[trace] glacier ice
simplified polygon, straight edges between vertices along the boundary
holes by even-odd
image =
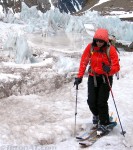
[[[19,35],[15,32],[11,32],[8,36],[7,40],[5,41],[4,46],[3,45],[4,50],[8,50],[9,52],[9,56],[12,51],[14,53],[15,61],[17,64],[24,63],[33,63],[37,62],[34,57],[33,57],[30,49],[28,45],[26,37],[22,34]]]

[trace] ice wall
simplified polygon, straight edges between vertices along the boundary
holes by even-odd
[[[70,32],[74,32],[81,33],[85,31],[84,23],[85,24],[90,24],[92,23],[97,28],[101,27],[109,30],[109,33],[115,35],[118,40],[133,41],[133,36],[132,32],[133,28],[133,24],[126,21],[121,21],[118,17],[102,16],[97,12],[93,11],[94,12],[88,11],[83,15],[81,16],[74,16],[64,13],[60,13],[60,12],[57,8],[53,10],[50,10],[43,14],[37,11],[36,6],[34,6],[30,8],[23,3],[22,4],[22,10],[20,14],[20,18],[17,18],[17,22],[27,24],[25,31],[31,33],[40,33],[45,32],[45,36],[47,33],[47,36],[55,35],[58,31]],[[16,22],[12,13],[9,13],[7,17],[7,22],[11,22],[12,23]]]
[[[84,15],[82,19],[83,19],[83,22],[87,24],[88,22],[89,24],[89,22],[94,24],[96,28],[100,28],[100,27],[108,29],[109,33],[115,35],[117,40],[120,40],[131,41],[132,43],[133,39],[133,33],[132,35],[133,28],[133,24],[129,22],[125,21],[121,21],[119,17],[104,16],[100,16],[100,14],[99,13],[95,11],[91,12],[92,11],[87,11],[85,15]]]

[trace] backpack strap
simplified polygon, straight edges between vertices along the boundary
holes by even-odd
[[[107,58],[108,56],[108,60],[111,64],[110,53],[110,48],[111,44],[106,50]],[[115,48],[118,54],[119,53],[120,54],[119,50],[115,47]],[[120,59],[119,60],[120,62]]]
[[[91,55],[92,55],[94,51],[92,44],[91,43],[90,54]]]
[[[108,46],[106,50],[106,54],[108,58],[108,60],[111,64],[110,53],[110,46]]]

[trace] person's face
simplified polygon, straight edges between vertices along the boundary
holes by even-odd
[[[96,43],[98,47],[102,47],[104,45],[104,41],[99,39],[98,40],[97,38]]]

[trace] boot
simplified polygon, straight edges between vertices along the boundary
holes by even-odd
[[[111,122],[107,125],[99,125],[101,124],[98,125],[97,134],[98,135],[100,136],[108,134],[117,124],[116,122]]]

